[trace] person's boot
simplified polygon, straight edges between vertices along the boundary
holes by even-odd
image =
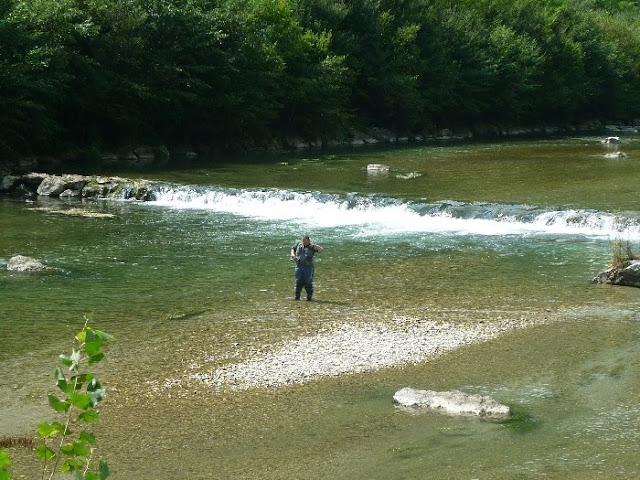
[[[309,291],[308,293],[307,291],[307,301],[311,301],[312,299],[313,291]]]

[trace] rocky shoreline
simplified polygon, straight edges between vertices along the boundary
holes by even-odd
[[[200,388],[218,390],[245,390],[257,388],[276,388],[294,384],[302,384],[321,377],[334,377],[346,374],[371,372],[387,368],[420,363],[467,345],[488,341],[509,332],[549,322],[546,317],[537,319],[523,317],[511,319],[483,320],[465,323],[442,322],[404,317],[398,317],[386,322],[342,324],[308,337],[304,337],[271,346],[266,353],[255,353],[239,363],[230,363],[212,368],[205,363],[193,362],[180,378],[167,379],[160,385],[151,386],[157,392],[179,390],[192,394]]]
[[[440,128],[419,133],[407,134],[393,132],[384,128],[375,127],[360,131],[347,132],[342,139],[312,139],[297,137],[290,137],[237,145],[228,151],[220,152],[211,147],[152,145],[124,146],[114,150],[88,154],[75,154],[73,163],[97,167],[104,171],[115,169],[136,170],[163,167],[169,164],[182,165],[215,157],[222,154],[228,155],[254,153],[275,154],[332,148],[357,148],[369,146],[433,142],[464,141],[501,138],[519,138],[535,136],[565,135],[576,133],[613,135],[638,133],[640,129],[640,119],[636,119],[629,123],[595,120],[574,124],[527,126],[508,125],[476,125],[463,128]],[[49,171],[59,171],[65,162],[53,155],[34,155],[20,159],[14,167],[15,171],[24,172],[40,170]]]
[[[32,172],[24,175],[6,175],[0,183],[0,194],[10,194],[30,197],[37,196],[60,198],[70,197],[87,198],[115,198],[123,200],[132,199],[146,201],[152,199],[154,190],[165,184],[146,180],[96,175],[89,176],[73,174],[56,175]]]

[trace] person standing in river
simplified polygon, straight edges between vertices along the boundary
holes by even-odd
[[[300,300],[302,289],[305,288],[307,300],[311,302],[313,294],[313,280],[315,268],[313,258],[316,253],[322,254],[324,250],[322,246],[312,244],[308,235],[305,235],[302,239],[293,246],[291,250],[291,260],[295,260],[296,264],[295,271],[295,300]]]

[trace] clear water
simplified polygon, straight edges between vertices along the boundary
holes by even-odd
[[[147,175],[166,184],[153,202],[0,199],[0,265],[16,254],[32,255],[55,269],[47,275],[17,275],[0,268],[0,436],[28,435],[47,412],[42,407],[57,355],[69,349],[72,336],[89,313],[94,325],[118,337],[101,372],[111,389],[98,430],[101,453],[108,459],[115,478],[632,478],[640,476],[637,448],[640,440],[638,363],[640,289],[591,285],[590,279],[609,264],[614,239],[640,242],[640,197],[637,186],[640,138],[631,136],[620,148],[628,158],[607,159],[597,137],[582,137],[497,143],[436,145],[258,158]],[[495,318],[548,318],[552,323],[518,332],[417,365],[331,379],[316,379],[302,386],[242,392],[180,391],[153,392],[151,385],[179,376],[204,357],[213,366],[245,358],[282,340],[308,334],[335,323],[385,320],[396,315],[466,323]],[[403,411],[391,404],[392,393],[406,385],[428,389],[458,389],[492,395],[518,412],[513,422],[498,423]],[[306,232],[327,251],[317,260],[316,303],[292,303],[293,271],[287,255],[293,242]],[[17,473],[35,468],[24,451],[15,451]],[[366,166],[375,162],[391,166],[388,174],[368,174]]]

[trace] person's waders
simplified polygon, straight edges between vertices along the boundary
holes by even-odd
[[[297,256],[295,272],[296,283],[295,288],[295,299],[299,301],[303,287],[306,290],[307,300],[311,301],[313,293],[313,280],[315,267],[313,261],[313,257],[316,251],[313,246],[306,247],[302,244],[299,244],[296,249],[296,256]]]

